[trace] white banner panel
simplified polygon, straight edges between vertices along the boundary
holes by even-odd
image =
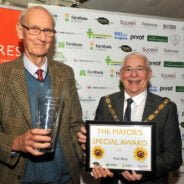
[[[182,139],[184,142],[184,66],[184,22],[176,20],[169,20],[162,18],[131,15],[86,9],[70,8],[46,5],[45,7],[53,14],[56,22],[56,36],[55,53],[54,58],[59,61],[71,66],[74,70],[75,74],[78,91],[83,111],[83,117],[86,121],[94,118],[96,108],[100,97],[119,90],[119,72],[122,60],[129,52],[134,51],[142,52],[149,58],[151,66],[153,70],[153,77],[151,81],[152,85],[150,89],[153,93],[168,97],[177,104],[178,110],[178,115],[180,124]],[[180,184],[184,182],[184,166],[180,167],[179,179],[177,174],[173,175],[172,180],[178,179],[177,184]]]

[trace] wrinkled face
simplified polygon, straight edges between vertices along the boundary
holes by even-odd
[[[25,54],[26,54],[28,58],[33,57],[42,57],[46,55],[47,54],[53,40],[54,36],[50,37],[45,35],[45,32],[41,31],[40,33],[36,35],[30,34],[29,30],[26,28],[38,28],[42,30],[53,30],[53,21],[49,14],[45,11],[41,9],[34,9],[27,13],[23,21],[20,25],[19,23],[17,25],[17,32],[20,39],[23,39],[24,47]],[[21,24],[25,25],[23,27]]]
[[[125,91],[131,96],[135,96],[147,89],[148,83],[151,77],[152,73],[147,64],[141,56],[136,55],[132,55],[125,61],[120,74],[120,79],[124,86]]]

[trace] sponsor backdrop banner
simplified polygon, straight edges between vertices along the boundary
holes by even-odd
[[[44,6],[48,8],[55,18],[57,35],[56,36],[55,53],[54,58],[59,61],[63,62],[73,67],[75,74],[77,86],[83,111],[83,118],[86,120],[90,120],[94,118],[96,108],[100,97],[119,90],[119,71],[121,66],[122,58],[132,51],[136,51],[144,53],[149,58],[151,66],[153,70],[153,77],[151,83],[152,85],[150,89],[151,91],[164,97],[168,97],[176,103],[178,108],[178,113],[182,137],[184,142],[184,66],[184,21],[167,20],[155,18],[140,17],[133,15],[126,15],[118,13],[82,9],[51,6]],[[180,180],[178,183],[182,180],[184,180],[184,166],[182,166],[180,170]],[[172,176],[172,180],[177,178]]]
[[[169,20],[162,18],[152,17],[148,18],[144,16],[131,15],[125,14],[93,10],[44,5],[54,16],[56,23],[56,33],[55,53],[53,57],[57,60],[71,66],[74,70],[76,79],[76,83],[83,111],[83,116],[84,120],[93,120],[96,108],[98,104],[100,97],[119,90],[119,72],[122,60],[129,52],[134,51],[142,52],[149,58],[151,66],[153,70],[153,76],[151,83],[150,91],[164,97],[168,97],[177,104],[179,121],[181,130],[182,140],[184,142],[184,59],[184,21],[174,20]],[[3,41],[5,37],[1,32],[0,47],[0,59],[1,63],[9,59],[9,52],[7,52],[7,45],[12,45],[12,38],[5,44]],[[175,183],[180,184],[184,182],[184,166],[183,164],[178,173],[172,173],[170,181],[171,184]],[[10,55],[18,56],[21,54],[17,49],[18,46],[13,46],[14,50],[13,55],[10,51]],[[81,183],[88,183],[82,180]],[[0,8],[0,13],[4,11]],[[0,18],[5,22],[7,20]],[[32,7],[34,4],[30,4]],[[3,34],[6,35],[5,31]]]

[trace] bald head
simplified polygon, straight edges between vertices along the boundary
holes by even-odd
[[[55,23],[53,17],[49,11],[43,7],[41,6],[33,6],[26,9],[26,10],[21,13],[19,20],[19,22],[24,24],[24,23],[28,21],[28,20],[33,14],[37,14],[37,16],[42,16],[42,14],[47,14],[48,18],[52,23],[53,28],[55,25]]]
[[[143,54],[138,52],[133,52],[131,53],[126,56],[125,57],[122,64],[122,68],[123,68],[127,60],[128,60],[132,57],[138,57],[144,61],[145,63],[146,68],[149,70],[151,70],[148,58]]]

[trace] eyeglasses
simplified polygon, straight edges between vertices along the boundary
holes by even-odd
[[[128,73],[128,74],[134,72],[139,73],[137,74],[142,74],[146,72],[148,69],[149,68],[141,67],[134,68],[128,67],[124,67],[126,68],[122,68],[123,72]]]
[[[52,37],[55,35],[56,31],[53,29],[41,29],[37,27],[28,27],[23,24],[21,24],[22,27],[26,29],[27,29],[28,33],[32,35],[38,35],[42,32],[44,32],[45,36]]]

